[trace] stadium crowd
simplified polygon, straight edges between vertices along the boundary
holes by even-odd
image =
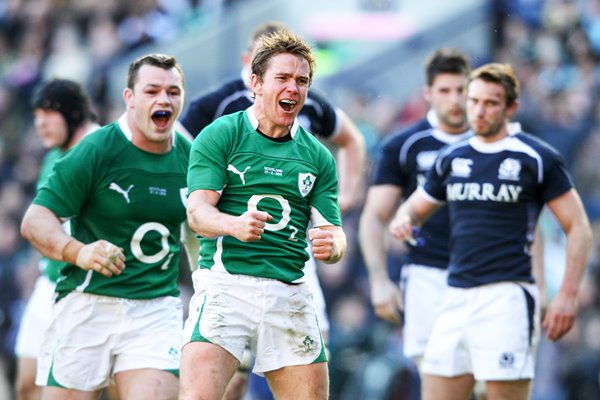
[[[171,40],[190,26],[201,24],[207,14],[223,11],[228,1],[149,0],[139,1],[89,1],[9,0],[0,5],[0,276],[0,340],[5,379],[9,387],[14,378],[14,340],[20,316],[37,274],[37,253],[19,236],[19,223],[32,197],[43,151],[32,125],[30,102],[34,87],[44,79],[57,75],[86,83],[101,123],[107,122],[111,109],[106,90],[106,71],[114,61],[127,56],[131,50],[155,42]],[[600,86],[600,0],[550,0],[544,1],[490,0],[490,59],[513,64],[522,85],[520,110],[516,117],[526,131],[541,137],[557,148],[565,158],[584,201],[597,238],[600,233],[600,184],[597,156],[600,152],[600,100],[597,93]],[[359,206],[344,215],[344,228],[348,241],[348,253],[340,263],[319,269],[331,321],[330,346],[331,355],[330,370],[332,399],[384,398],[390,387],[414,396],[417,383],[414,366],[401,355],[402,332],[400,328],[377,320],[370,304],[366,271],[357,242],[358,222],[361,210]],[[600,247],[596,240],[580,300],[580,313],[574,329],[559,343],[542,341],[539,350],[538,370],[532,398],[548,400],[600,398],[598,378],[600,371]],[[423,116],[427,109],[420,92],[403,99],[378,98],[357,93],[340,106],[354,119],[365,135],[372,156],[382,138]],[[559,281],[564,258],[564,238],[552,217],[544,216],[540,222],[545,240],[547,284],[551,297]],[[398,243],[389,256],[392,276],[398,279],[404,248]],[[262,394],[257,388],[253,395],[259,399]]]

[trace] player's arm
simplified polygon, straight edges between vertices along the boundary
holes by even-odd
[[[40,253],[49,258],[75,265],[85,270],[94,270],[108,277],[114,274],[120,274],[125,267],[123,250],[103,239],[89,244],[85,244],[68,235],[63,231],[61,221],[49,208],[34,204],[29,207],[24,216],[21,226],[21,233]]]
[[[386,229],[396,210],[401,194],[401,187],[394,185],[386,184],[371,186],[368,191],[366,201],[360,219],[359,231],[360,245],[368,273],[370,286],[371,300],[377,316],[388,321],[397,323],[401,321],[399,312],[402,308],[402,297],[398,285],[390,279],[387,264],[387,258]]]
[[[546,204],[556,217],[567,236],[566,267],[563,279],[557,295],[550,304],[542,324],[549,339],[554,341],[559,339],[570,330],[573,325],[578,310],[578,292],[587,264],[592,242],[592,234],[589,222],[580,198],[576,190],[572,189],[557,197]]]
[[[532,261],[532,271],[540,296],[540,303],[543,317],[547,308],[548,302],[545,280],[544,259],[544,245],[542,232],[539,223],[535,231],[535,236],[531,247]]]
[[[311,241],[313,254],[316,259],[329,264],[335,263],[341,260],[345,253],[347,245],[345,233],[341,227],[332,225],[326,225],[313,228],[308,231],[308,239]]]
[[[188,262],[189,267],[192,272],[196,270],[198,266],[198,259],[200,247],[199,241],[195,233],[189,226],[187,222],[181,223],[181,241],[185,250]]]
[[[337,147],[336,159],[339,178],[339,205],[342,213],[353,207],[359,199],[360,190],[363,180],[366,151],[365,142],[363,136],[358,128],[345,112],[337,108],[336,113],[340,119],[340,131],[331,139],[331,143]]]
[[[419,229],[422,224],[435,212],[442,207],[443,203],[437,201],[427,194],[422,188],[418,188],[400,207],[390,224],[389,229],[393,236],[400,240],[409,242],[414,241],[414,235],[415,229]]]
[[[239,216],[235,216],[224,213],[219,210],[216,205],[220,197],[220,193],[212,190],[195,190],[189,196],[187,210],[188,223],[191,229],[200,235],[207,238],[213,238],[226,235],[234,237],[243,242],[255,241],[259,240],[264,231],[266,221],[273,219],[267,212],[248,210]]]

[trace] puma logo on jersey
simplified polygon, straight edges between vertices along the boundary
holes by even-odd
[[[244,176],[247,171],[248,170],[252,167],[250,166],[246,167],[243,172],[240,172],[236,167],[231,164],[229,164],[227,168],[227,171],[233,172],[235,174],[239,175],[241,179],[243,185],[245,185],[245,178]]]
[[[113,190],[121,194],[125,199],[128,204],[130,203],[129,195],[129,191],[135,186],[132,184],[130,185],[127,190],[123,190],[119,185],[113,182],[109,184],[109,190]]]

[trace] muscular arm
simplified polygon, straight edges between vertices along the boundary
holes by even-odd
[[[70,261],[63,259],[63,249],[73,238],[63,231],[61,221],[52,211],[45,207],[33,204],[29,207],[24,216],[21,226],[21,234],[27,240],[42,254],[47,257],[55,260],[64,261]]]
[[[544,315],[547,307],[547,297],[545,281],[545,275],[544,248],[543,235],[539,223],[536,228],[534,240],[531,248],[532,258],[532,271],[540,296],[540,303],[542,311],[542,316]]]
[[[76,265],[85,270],[92,269],[108,277],[113,274],[120,274],[125,265],[123,253],[121,249],[104,240],[99,240],[89,244],[85,244],[68,235],[63,231],[60,219],[49,209],[40,205],[32,204],[26,212],[21,225],[21,234],[26,239],[42,254],[46,257]]]
[[[579,289],[587,264],[592,242],[592,234],[588,219],[579,196],[576,190],[572,189],[551,201],[547,205],[556,217],[566,234],[567,238],[566,265],[565,273],[558,293],[549,305],[548,310],[542,324],[550,340],[558,340],[572,328],[578,310],[577,298]]]
[[[210,190],[196,190],[190,194],[188,201],[187,213],[188,223],[191,229],[200,235],[209,238],[213,238],[226,235],[234,237],[243,242],[255,241],[260,239],[265,227],[265,222],[273,218],[267,213],[260,211],[247,211],[243,214],[239,216],[234,216],[220,212],[216,206],[220,196],[218,192]]]
[[[341,211],[344,212],[354,206],[358,200],[359,192],[363,179],[366,154],[364,138],[358,128],[345,112],[338,108],[337,113],[341,120],[341,131],[330,140],[337,148],[336,158],[339,178],[339,197],[338,201]]]
[[[373,185],[368,192],[366,202],[361,215],[359,230],[360,245],[369,276],[371,299],[375,312],[378,317],[391,322],[400,322],[400,311],[403,307],[401,294],[397,284],[390,279],[387,264],[387,257],[388,247],[386,243],[386,229],[395,211],[402,192],[400,187],[393,185]]]

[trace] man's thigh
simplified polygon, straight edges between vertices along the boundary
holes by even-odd
[[[276,399],[305,399],[310,400],[327,399],[329,391],[328,368],[326,361],[312,364],[292,366],[281,368],[277,370],[266,372],[265,376]]]
[[[119,372],[115,376],[115,381],[120,399],[153,399],[176,400],[178,395],[179,381],[177,377],[169,372],[151,368],[146,368]]]
[[[471,393],[475,382],[473,376],[470,374],[465,374],[452,377],[445,377],[426,374],[422,374],[422,400],[466,400],[470,399]]]
[[[180,400],[189,400],[201,398],[208,399],[222,399],[227,384],[237,369],[239,364],[238,359],[219,345],[206,342],[193,341],[184,345],[181,354],[180,379]]]
[[[531,384],[531,380],[517,380],[513,381],[486,381],[486,400],[525,400],[529,399]]]

